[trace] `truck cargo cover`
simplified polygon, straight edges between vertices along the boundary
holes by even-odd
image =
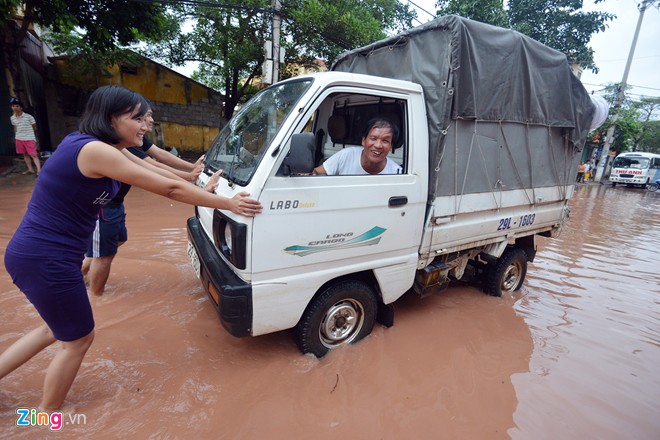
[[[334,63],[332,70],[366,74],[410,81],[420,84],[424,91],[429,124],[430,158],[431,164],[438,163],[446,133],[453,120],[487,121],[502,124],[509,123],[557,128],[563,137],[579,152],[584,145],[594,111],[590,97],[578,79],[572,74],[565,55],[515,31],[493,26],[451,15],[438,18],[401,34],[343,54]]]

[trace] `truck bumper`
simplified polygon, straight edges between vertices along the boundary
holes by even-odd
[[[199,276],[201,282],[217,312],[223,326],[232,336],[241,337],[251,335],[253,310],[252,305],[252,286],[238,277],[225,261],[221,257],[217,250],[204,231],[200,222],[196,217],[190,217],[187,222],[188,237],[198,257],[200,271]]]
[[[626,177],[610,176],[610,181],[615,183],[641,185],[646,184],[647,178],[645,177]]]

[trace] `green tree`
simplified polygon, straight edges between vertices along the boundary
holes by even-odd
[[[284,19],[284,30],[287,36],[286,43],[287,49],[292,50],[295,56],[299,57],[320,58],[331,64],[338,55],[345,51],[366,45],[387,36],[383,29],[387,29],[395,33],[410,28],[414,14],[398,0],[371,0],[367,1],[345,0],[326,1],[314,0],[288,0],[283,11]]]
[[[621,84],[608,84],[605,88],[605,92],[603,96],[610,104],[610,111],[607,121],[597,130],[600,139],[606,139],[606,135],[609,129],[614,125],[614,137],[609,149],[619,152],[632,150],[636,139],[640,136],[641,130],[640,114],[630,97],[625,95],[619,106],[615,105],[620,89]],[[616,118],[612,117],[616,114]],[[630,88],[630,85],[625,88]]]
[[[35,24],[48,29],[55,33],[70,34],[76,29],[81,42],[79,54],[85,49],[90,53],[95,53],[99,62],[98,54],[113,53],[118,46],[125,46],[147,37],[155,38],[160,35],[164,17],[164,8],[160,3],[125,0],[0,0],[0,17],[2,24],[0,31],[1,50],[5,63],[11,73],[15,89],[9,93],[20,96],[23,92],[21,70],[19,66],[19,49],[26,35]],[[14,19],[19,7],[22,7],[20,25]]]
[[[654,120],[642,123],[642,131],[637,141],[637,151],[641,151],[660,154],[660,120]]]
[[[49,33],[43,36],[43,40],[53,47],[56,53],[66,54],[68,58],[67,68],[59,73],[62,78],[66,78],[66,82],[72,84],[83,90],[92,90],[98,87],[101,77],[112,77],[109,68],[116,65],[131,67],[136,67],[143,61],[138,54],[130,50],[119,47],[106,49],[102,53],[91,46],[80,33],[73,31],[69,33]]]
[[[438,14],[457,14],[464,17],[516,30],[548,46],[563,52],[571,63],[579,64],[597,74],[598,70],[594,62],[593,51],[588,45],[593,34],[606,30],[607,22],[613,19],[614,15],[603,12],[587,12],[581,11],[583,3],[581,0],[508,0],[506,9],[503,1],[491,0],[486,1],[468,0],[440,0],[437,4],[439,8]],[[596,0],[596,4],[604,0]]]
[[[440,15],[445,15],[454,14],[474,20],[502,27],[509,27],[509,19],[502,0],[440,0],[435,5],[440,9],[436,12]]]
[[[635,139],[633,146],[633,151],[642,151],[655,153],[660,152],[660,97],[645,97],[631,104],[637,111],[641,129],[639,134]]]
[[[248,0],[232,5],[225,0],[209,0],[179,5],[171,16],[168,27],[168,37],[163,41],[153,41],[143,54],[171,65],[181,65],[191,61],[199,62],[200,66],[194,78],[224,93],[224,116],[229,119],[233,114],[235,107],[253,93],[252,80],[261,76],[262,65],[265,59],[263,51],[264,42],[271,38],[272,26],[271,0]],[[288,0],[282,4],[282,46],[286,48],[286,62],[312,66],[314,58],[320,58],[330,64],[339,53],[352,49],[385,37],[383,29],[400,30],[410,27],[414,13],[405,5],[396,0]],[[184,31],[176,24],[194,21],[191,31]]]

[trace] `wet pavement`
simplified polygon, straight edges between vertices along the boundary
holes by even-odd
[[[395,304],[395,325],[388,329],[376,325],[371,336],[355,345],[335,350],[321,360],[299,354],[288,331],[255,338],[236,339],[225,332],[188,263],[185,222],[194,209],[134,188],[127,198],[129,240],[116,257],[105,296],[91,299],[97,324],[96,337],[65,403],[65,424],[60,432],[50,432],[46,426],[17,427],[17,408],[34,408],[40,399],[44,372],[55,350],[52,346],[0,382],[0,438],[164,438],[283,439],[348,437],[366,439],[544,439],[657,439],[660,432],[660,270],[660,192],[587,184],[577,187],[567,228],[556,239],[543,239],[522,290],[511,296],[492,298],[471,287],[456,284],[442,294],[422,299],[407,295]],[[3,268],[0,272],[0,351],[41,322],[34,309],[13,285]],[[34,177],[12,174],[0,180],[0,249],[4,247],[18,224],[30,195]]]

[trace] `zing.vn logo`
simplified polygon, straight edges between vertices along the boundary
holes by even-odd
[[[68,421],[67,419],[65,422],[63,413],[59,412],[55,412],[49,413],[37,410],[33,408],[18,408],[16,412],[18,416],[16,423],[17,426],[48,426],[51,431],[61,431],[63,424],[87,424],[86,416],[83,414],[67,414]]]

